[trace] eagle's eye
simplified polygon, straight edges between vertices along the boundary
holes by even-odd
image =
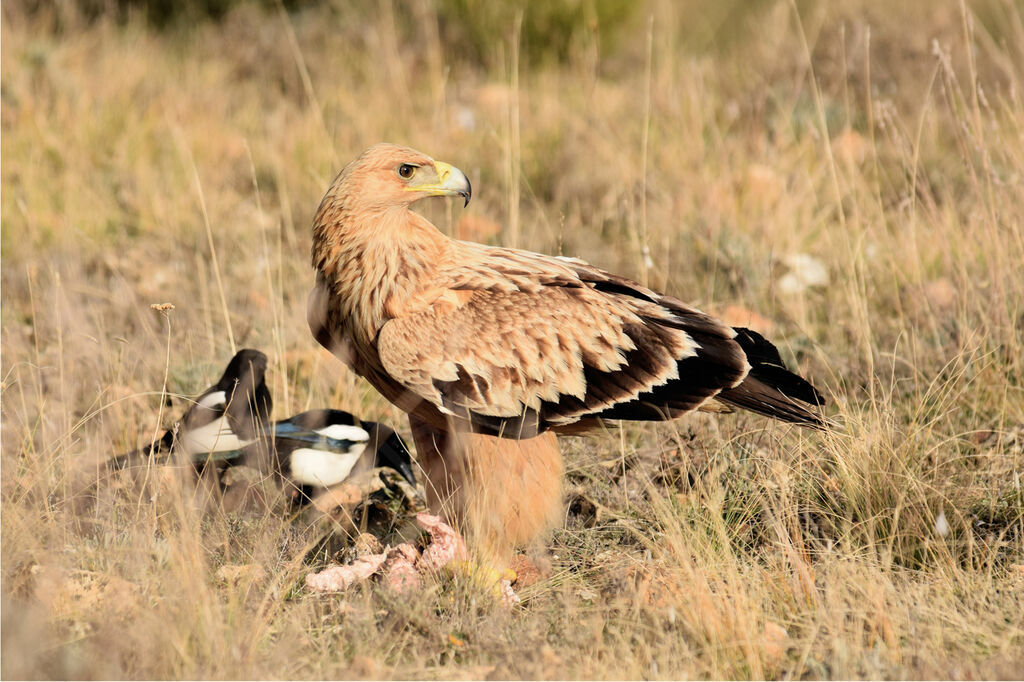
[[[402,179],[408,179],[412,177],[415,172],[416,166],[409,164],[403,164],[398,167],[397,172]]]

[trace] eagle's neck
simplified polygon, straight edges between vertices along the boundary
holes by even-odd
[[[374,211],[351,212],[341,208],[332,212],[334,221],[322,221],[323,207],[314,224],[313,263],[331,289],[332,301],[348,324],[350,332],[362,343],[372,343],[382,325],[421,291],[432,286],[439,265],[448,258],[453,244],[427,220],[405,207],[389,207]]]

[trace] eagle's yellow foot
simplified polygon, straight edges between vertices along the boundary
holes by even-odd
[[[510,584],[515,583],[517,576],[516,572],[510,568],[500,569],[470,560],[453,561],[447,568],[456,577],[463,576],[470,580],[476,581],[485,586],[495,585],[500,581],[505,580]]]
[[[512,584],[517,580],[517,573],[511,569],[500,569],[471,560],[458,560],[450,563],[444,568],[457,580],[462,577],[468,582],[485,590],[508,607],[516,605],[521,601],[512,588]]]

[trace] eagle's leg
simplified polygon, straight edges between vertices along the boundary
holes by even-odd
[[[533,550],[558,521],[563,512],[562,485],[564,467],[555,434],[547,433],[533,439],[515,440],[462,432],[438,430],[410,415],[418,460],[425,474],[428,502],[434,511],[442,514],[466,535],[474,549],[506,565],[511,559],[515,549]]]
[[[452,523],[457,522],[462,508],[460,482],[464,477],[462,469],[462,459],[458,453],[458,449],[452,447],[452,435],[447,431],[438,429],[410,414],[409,420],[416,451],[417,463],[423,474],[427,502],[432,512],[443,517]]]

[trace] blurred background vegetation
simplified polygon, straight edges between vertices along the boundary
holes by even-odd
[[[362,26],[382,12],[393,16],[403,44],[415,47],[422,38],[424,17],[435,17],[447,62],[491,67],[515,38],[520,44],[519,50],[528,66],[551,62],[567,62],[573,55],[596,49],[602,60],[641,56],[635,38],[641,35],[654,3],[649,0],[507,0],[501,3],[482,0],[207,0],[21,0],[15,3],[30,15],[52,15],[57,27],[79,27],[82,21],[111,20],[126,24],[142,18],[159,31],[187,31],[201,21],[221,22],[232,13],[255,9],[270,13],[279,8],[293,15],[312,13],[325,22]],[[659,26],[693,53],[726,50],[753,39],[772,6],[791,3],[803,17],[835,4],[822,0],[679,0],[675,5],[675,26]],[[830,8],[851,18],[879,19],[872,24],[897,33],[913,26],[927,26],[930,15],[955,9],[957,3],[909,2],[895,6],[879,1],[850,3],[845,10],[839,6]],[[965,0],[987,35],[999,44],[1018,50],[1014,37],[1018,0]],[[896,20],[916,17],[917,23],[906,24]],[[891,13],[887,20],[881,13]]]

